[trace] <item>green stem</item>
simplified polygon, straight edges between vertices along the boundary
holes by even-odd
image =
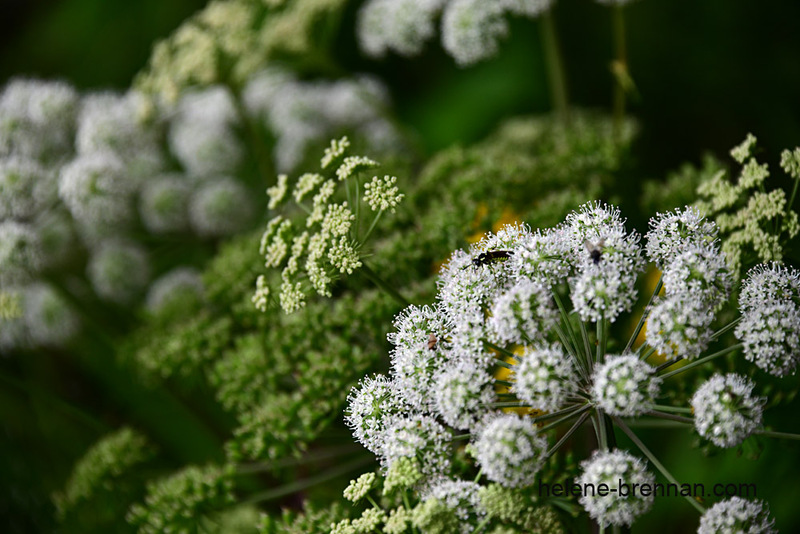
[[[577,431],[591,414],[586,410],[580,417],[573,425],[555,445],[549,450],[545,456],[545,458],[549,458]]]
[[[504,356],[511,358],[517,361],[519,357],[512,352],[489,341],[484,339],[483,342],[486,347],[495,351],[499,353]]]
[[[525,401],[516,401],[514,402],[499,402],[491,403],[491,407],[496,408],[529,408],[531,407],[523,402]]]
[[[653,405],[653,409],[665,412],[680,413],[692,414],[693,413],[691,408],[683,407],[678,407],[665,405],[661,405],[655,404],[657,405]]]
[[[399,303],[406,307],[410,305],[409,301],[397,292],[374,272],[362,259],[362,263],[361,270],[368,279],[372,282],[380,289],[396,300]]]
[[[592,353],[591,346],[587,329],[584,321],[580,321],[581,331],[582,336],[584,344],[585,352],[585,357],[588,364],[588,368],[587,370],[590,374],[593,370],[592,359]]]
[[[565,71],[563,64],[563,58],[559,44],[552,10],[547,10],[541,15],[542,43],[545,63],[548,75],[551,103],[556,112],[561,128],[566,129],[569,120],[567,87]]]
[[[512,382],[504,380],[497,379],[493,382],[495,382],[495,384],[507,387],[511,387],[515,384]]]
[[[580,349],[579,351],[580,344],[569,319],[569,316],[564,305],[560,297],[556,291],[553,291],[553,296],[558,308],[567,333],[568,333],[574,349],[575,357],[579,368],[583,366],[586,371],[584,375],[584,379],[588,377],[589,370],[587,362],[581,358]]]
[[[694,361],[676,370],[660,375],[661,379],[666,379],[685,371],[703,364],[714,359],[739,349],[744,345],[739,343],[705,357]]]
[[[663,285],[663,274],[659,279],[657,284],[648,302],[643,311],[639,321],[623,352],[626,353],[630,351],[633,344],[639,335],[651,310],[652,304],[655,298],[659,293]]]
[[[539,432],[545,432],[557,427],[567,421],[575,417],[580,415],[585,412],[587,412],[593,407],[590,405],[583,405],[578,409],[576,409],[569,413],[563,416],[540,428],[539,427]]]
[[[741,320],[741,316],[711,335],[711,340],[716,340],[727,332],[735,327]]]
[[[614,76],[614,97],[613,106],[614,128],[614,136],[618,145],[621,142],[623,121],[624,121],[626,101],[625,96],[625,88],[622,81],[622,76],[627,76],[627,59],[626,40],[623,7],[620,5],[612,7],[613,29],[613,33],[615,53],[615,59],[612,69]]]
[[[368,239],[379,221],[384,210],[381,209],[375,217],[367,231],[364,237],[360,242],[361,246],[362,245],[367,242]]]
[[[796,434],[790,433],[761,430],[754,433],[767,437],[782,439],[796,440],[800,441],[800,434]]]
[[[694,425],[694,420],[690,418],[680,416],[666,413],[661,413],[657,411],[650,411],[645,414],[654,417],[691,425]]]
[[[636,435],[622,420],[615,416],[614,421],[619,427],[631,440],[660,472],[672,483],[680,488],[680,484],[676,479],[644,444]],[[686,500],[701,513],[705,513],[705,509],[701,504],[691,497],[687,495]]]
[[[596,340],[597,344],[596,349],[596,363],[599,364],[603,363],[604,358],[605,344],[605,319],[601,318],[596,324]]]
[[[313,451],[305,455],[301,458],[286,458],[272,462],[266,463],[254,463],[237,465],[236,470],[236,474],[248,474],[275,470],[280,468],[301,466],[307,464],[343,456],[365,450],[360,445],[354,444],[348,444],[346,445]]]
[[[280,487],[258,493],[243,501],[244,504],[252,504],[274,500],[299,492],[306,489],[337,478],[373,462],[375,458],[370,455],[362,457],[324,472],[316,476],[305,479],[298,480]]]

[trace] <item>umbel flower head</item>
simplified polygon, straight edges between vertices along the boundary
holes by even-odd
[[[798,274],[782,266],[760,267],[745,282],[739,302],[743,317],[736,333],[743,341],[701,357],[720,337],[713,329],[722,309],[732,316],[729,299],[732,281],[717,240],[716,226],[690,207],[654,216],[644,240],[628,229],[619,209],[596,201],[581,206],[556,227],[534,231],[522,224],[508,225],[464,250],[456,250],[441,270],[435,304],[427,306],[410,305],[395,316],[390,375],[367,379],[351,392],[346,417],[355,437],[382,460],[389,487],[428,488],[443,478],[456,481],[453,491],[482,486],[482,478],[510,492],[527,488],[549,473],[543,466],[592,418],[597,446],[591,457],[583,462],[577,484],[594,487],[578,501],[599,525],[629,526],[652,506],[653,495],[629,489],[656,481],[643,459],[615,447],[613,428],[619,428],[670,481],[672,477],[628,425],[628,418],[669,419],[680,424],[693,424],[701,436],[722,447],[733,447],[753,433],[770,433],[762,429],[764,399],[754,395],[755,383],[737,375],[715,375],[697,390],[689,406],[668,406],[659,398],[671,382],[664,379],[744,348],[746,357],[771,369],[793,369],[796,361]],[[421,515],[447,530],[448,506],[469,521],[477,521],[460,497],[447,506],[427,494],[419,497]],[[647,256],[663,274],[641,316],[626,317],[642,298],[638,291],[638,276],[645,268]],[[628,319],[639,319],[627,342],[610,338]],[[778,320],[755,328],[757,309],[774,309]],[[766,351],[763,339],[783,342],[784,354]],[[647,361],[657,350],[667,359],[657,367]],[[278,219],[270,230],[274,236],[290,226]],[[270,249],[277,256],[289,254],[285,242]],[[636,339],[647,324],[646,342],[636,348]],[[333,144],[330,158],[340,149]],[[731,323],[717,332],[734,329]]]
[[[690,401],[695,415],[695,426],[700,435],[721,447],[732,447],[739,444],[761,425],[763,408],[766,399],[752,395],[754,383],[741,376],[733,374],[722,375],[716,374],[699,387]]]
[[[362,50],[368,55],[378,58],[384,57],[389,50],[404,56],[414,56],[420,54],[424,46],[435,34],[435,22],[441,12],[441,36],[443,48],[463,67],[496,55],[499,48],[499,40],[508,34],[507,16],[511,14],[534,18],[551,7],[552,0],[501,0],[493,1],[471,0],[368,0],[360,10],[357,23],[357,33]]]
[[[625,451],[615,450],[613,451],[595,451],[591,459],[585,461],[581,464],[582,474],[575,482],[583,488],[587,488],[580,498],[580,502],[592,517],[603,527],[608,525],[623,526],[630,526],[638,516],[649,510],[654,500],[652,495],[645,496],[630,490],[635,484],[639,487],[646,485],[652,486],[655,482],[655,476],[647,471],[644,462]],[[607,491],[605,495],[597,490],[601,485],[605,485]]]
[[[370,182],[362,183],[362,174],[379,165],[367,157],[347,156],[349,141],[346,137],[332,142],[322,157],[320,173],[306,173],[301,175],[290,195],[287,175],[281,175],[275,185],[267,190],[270,208],[283,211],[269,221],[261,239],[260,252],[265,260],[265,266],[270,269],[281,267],[279,302],[285,313],[291,313],[304,306],[307,297],[311,290],[322,296],[331,296],[331,287],[338,277],[351,274],[363,266],[361,251],[384,211],[393,211],[404,196],[396,187],[394,177],[386,176],[381,179],[376,176]],[[271,300],[272,291],[267,276],[260,276],[252,301],[264,311]],[[375,212],[370,223],[362,222],[363,214]],[[354,204],[350,192],[353,187],[357,190]],[[340,199],[343,188],[350,200]]]
[[[770,518],[768,506],[761,500],[749,501],[737,496],[735,496],[727,500],[720,501],[706,511],[701,518],[697,534],[716,534],[722,532],[743,532],[755,534],[774,534],[778,532],[774,527],[774,519]]]

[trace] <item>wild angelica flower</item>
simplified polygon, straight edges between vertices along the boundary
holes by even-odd
[[[0,94],[0,156],[19,155],[35,159],[58,160],[68,155],[72,147],[72,132],[79,98],[75,89],[65,83],[56,81],[44,81],[18,78],[10,81]]]
[[[487,413],[490,404],[495,400],[494,381],[493,377],[483,368],[471,361],[457,360],[443,365],[441,370],[433,377],[432,383],[437,385],[434,390],[435,410],[446,424],[458,429],[471,429],[483,415]]]
[[[189,218],[188,214],[189,202],[193,184],[184,175],[178,174],[157,175],[154,180],[145,183],[140,194],[139,211],[143,223],[148,230],[155,233],[161,233],[185,231],[189,226]]]
[[[743,284],[739,299],[739,305],[742,315],[742,319],[735,331],[736,336],[742,341],[745,357],[766,371],[776,376],[783,376],[794,373],[800,358],[800,274],[795,270],[773,263],[769,265],[759,265],[751,270]]]
[[[372,167],[374,162],[366,158],[346,156],[349,141],[345,138],[331,143],[322,160],[323,168],[333,169],[335,163],[341,163],[336,172],[345,179],[346,187],[339,189],[340,181],[317,173],[304,173],[289,196],[288,178],[279,178],[279,183],[268,191],[271,197],[270,206],[274,209],[289,209],[290,198],[308,215],[299,221],[278,214],[269,222],[261,240],[260,253],[264,255],[266,268],[284,267],[281,273],[281,289],[278,300],[287,314],[303,306],[310,289],[322,296],[330,296],[332,283],[341,275],[351,274],[363,266],[362,249],[383,212],[394,207],[402,198],[393,185],[396,179],[386,176],[379,189],[374,186],[366,187],[355,196],[357,204],[351,204],[351,188],[362,189],[361,174],[365,169]],[[363,199],[365,204],[378,209],[365,234],[360,233],[364,223],[355,217],[369,211],[359,202]],[[267,281],[264,277],[254,302],[266,307]],[[348,200],[342,202],[336,193],[346,189]],[[311,207],[302,202],[313,193]],[[345,166],[347,172],[339,172]]]
[[[375,176],[370,183],[365,184],[364,200],[370,207],[372,211],[380,211],[389,210],[394,214],[395,208],[404,196],[395,185],[396,181],[396,177],[390,176],[385,176],[382,178]]]
[[[655,482],[642,461],[625,451],[610,451],[609,426],[619,427],[668,479],[674,479],[620,417],[667,418],[688,424],[688,419],[671,413],[690,413],[689,408],[654,404],[663,380],[646,360],[658,350],[669,360],[698,358],[715,338],[711,326],[729,295],[731,279],[715,240],[716,228],[692,210],[672,212],[652,220],[647,253],[662,266],[665,295],[653,294],[626,346],[630,351],[646,323],[648,343],[622,355],[609,354],[609,323],[631,309],[638,296],[634,290],[644,262],[638,235],[625,229],[625,223],[616,207],[589,202],[553,229],[532,231],[523,225],[508,226],[465,250],[455,251],[440,272],[435,307],[408,307],[396,320],[397,333],[391,334],[394,406],[390,423],[418,430],[426,418],[436,417],[450,429],[467,431],[454,439],[470,438],[467,449],[475,464],[464,467],[462,458],[451,466],[479,472],[479,476],[508,488],[524,488],[533,483],[545,459],[562,447],[592,416],[598,445],[591,459],[583,462],[579,485],[606,485],[607,493],[586,495],[579,500],[590,516],[602,525],[629,525],[652,505],[652,498],[630,488]],[[717,376],[698,390],[691,402],[698,432],[718,444],[734,445],[759,428],[764,400],[752,395],[753,384],[737,376]],[[800,275],[775,266],[756,270],[743,287],[740,305],[745,319],[772,303],[787,325],[798,322],[789,307],[797,305]],[[415,510],[413,524],[455,530],[462,526],[438,499],[426,499]],[[416,457],[409,452],[388,468],[387,483],[413,491],[421,478]],[[741,348],[737,343],[704,358],[702,362],[673,369],[663,376],[680,373]],[[550,451],[545,432],[567,423],[571,425]],[[431,450],[416,433],[403,437],[418,449]],[[454,448],[443,448],[440,454],[453,456]],[[498,516],[501,520],[515,522],[519,517]],[[564,305],[568,293],[573,308]],[[526,525],[534,512],[525,512]]]
[[[431,416],[417,414],[407,417],[396,417],[386,429],[383,435],[383,443],[380,450],[380,454],[386,466],[390,466],[400,458],[411,458],[417,461],[417,465],[421,473],[426,476],[438,476],[447,472],[450,464],[450,458],[448,451],[451,433]]]
[[[530,419],[513,414],[496,415],[482,426],[473,445],[474,455],[478,464],[487,478],[504,486],[512,488],[530,486],[542,466],[547,449],[547,440],[539,434],[535,425]]]
[[[200,235],[211,236],[223,236],[232,234],[243,229],[250,221],[253,214],[253,205],[248,191],[241,183],[232,178],[219,178],[199,186],[189,201],[189,218],[192,226]]]
[[[455,515],[461,525],[459,531],[466,534],[473,531],[474,526],[485,513],[481,506],[479,495],[480,486],[475,482],[442,478],[435,481],[425,490],[422,496],[423,501],[430,499],[436,499]]]
[[[200,273],[196,269],[188,267],[178,267],[161,276],[151,284],[146,297],[146,307],[151,313],[158,314],[166,310],[181,306],[185,306],[202,298],[204,287]]]
[[[244,151],[241,143],[236,134],[240,121],[233,99],[228,90],[222,87],[213,87],[200,91],[187,92],[177,104],[174,117],[170,123],[168,138],[170,148],[185,170],[192,175],[205,176],[230,173],[235,171],[244,158]]]
[[[368,54],[374,57],[383,57],[389,49],[403,56],[412,56],[420,53],[424,45],[434,34],[434,19],[445,0],[370,0],[362,6],[357,22],[357,31],[361,47]]]
[[[691,399],[696,429],[701,436],[721,447],[732,447],[739,444],[761,426],[763,409],[766,399],[753,395],[754,383],[745,377],[731,373],[724,375],[716,374],[700,386]]]
[[[686,292],[672,295],[658,300],[650,312],[647,325],[646,338],[648,345],[662,354],[669,360],[682,358],[687,359],[693,359],[700,355],[708,346],[711,340],[713,332],[711,326],[714,319],[713,311],[707,303],[700,299],[695,298],[691,293]]]
[[[14,285],[27,282],[41,269],[43,260],[39,235],[31,225],[10,220],[5,220],[0,223],[0,285]]]
[[[761,500],[749,501],[737,496],[718,502],[704,513],[700,520],[698,534],[738,533],[739,532],[751,534],[774,534],[778,532],[774,527],[774,519],[770,518],[769,507]]]
[[[14,156],[0,159],[0,219],[28,219],[32,218],[41,211],[52,206],[57,198],[57,175],[51,171],[46,169],[34,160],[19,156]]]
[[[59,183],[59,196],[75,219],[80,223],[84,233],[107,232],[104,228],[115,229],[128,225],[133,217],[133,197],[138,185],[126,174],[124,165],[116,156],[109,152],[95,152],[90,154],[76,158],[61,169]]]
[[[686,293],[693,299],[703,301],[711,309],[717,308],[727,301],[732,283],[724,258],[717,248],[687,245],[682,251],[674,255],[663,267],[663,283],[667,296]]]
[[[394,346],[391,355],[392,374],[406,401],[417,410],[423,411],[429,409],[433,401],[430,394],[434,374],[443,359],[443,340],[446,329],[438,310],[427,307],[417,307],[412,305],[397,315],[394,320],[395,332],[388,334],[388,339]]]
[[[364,498],[374,486],[377,478],[374,472],[362,474],[355,480],[351,480],[349,485],[344,490],[343,495],[348,501],[356,502]]]
[[[79,155],[88,155],[97,152],[110,152],[124,162],[127,172],[136,178],[148,177],[166,166],[166,158],[160,142],[160,130],[145,122],[143,114],[147,103],[143,95],[133,92],[122,95],[107,93],[89,94],[82,99],[80,110],[77,117],[76,146]]]
[[[686,208],[658,214],[650,220],[650,230],[646,236],[646,249],[648,258],[660,268],[688,246],[697,247],[705,247],[711,245],[716,241],[718,230],[714,223],[705,219],[697,208],[687,206]]]
[[[92,255],[87,266],[87,274],[96,293],[104,299],[122,304],[129,304],[139,296],[149,280],[149,262],[145,251],[137,245],[115,241],[109,241],[101,244]]]
[[[636,484],[640,489],[644,485],[652,486],[655,482],[655,476],[647,470],[643,461],[627,452],[620,450],[606,451],[596,450],[591,458],[581,463],[582,475],[576,479],[576,484],[589,489],[582,494],[579,501],[589,514],[594,519],[603,527],[610,525],[619,526],[630,526],[638,516],[648,511],[653,503],[653,495],[645,496],[640,492],[634,492],[630,489]],[[605,495],[597,491],[601,484],[607,489]],[[628,489],[627,495],[623,495],[625,489],[622,484],[626,485]]]
[[[602,319],[614,322],[621,312],[630,311],[636,299],[636,279],[644,264],[638,234],[627,232],[620,211],[616,208],[597,203],[590,203],[581,207],[581,211],[569,214],[564,224],[566,239],[578,272],[570,279],[572,303],[583,321],[590,320],[595,322]]]
[[[489,318],[487,322],[490,338],[503,343],[522,343],[523,339],[531,341],[545,338],[553,329],[558,319],[558,313],[554,306],[550,292],[544,285],[526,278],[521,278],[507,291],[497,298],[491,306]]]
[[[348,397],[348,406],[345,416],[345,421],[352,430],[355,438],[370,451],[376,454],[382,454],[386,430],[397,416],[404,412],[404,402],[398,391],[396,384],[383,375],[378,375],[373,378],[367,377],[360,382],[358,388],[354,388]]]
[[[499,47],[499,40],[508,34],[508,24],[505,18],[505,6],[500,2],[487,2],[480,0],[450,0],[445,8],[442,19],[442,43],[444,48],[455,60],[459,65],[464,66],[470,65],[497,54]]]
[[[524,401],[532,408],[544,411],[555,411],[563,407],[569,395],[575,393],[578,388],[578,376],[572,358],[563,352],[559,345],[555,344],[549,347],[544,346],[531,348],[527,347],[519,358],[520,362],[515,368],[513,374],[514,383],[512,389],[519,399]]]
[[[61,295],[56,292],[52,286],[40,283],[26,287],[22,303],[25,326],[31,343],[35,346],[62,346],[74,336],[80,325],[79,319],[74,310]]]
[[[592,390],[593,398],[603,410],[612,415],[622,416],[626,417],[640,415],[650,410],[659,391],[661,380],[655,376],[655,369],[632,354],[626,355],[606,355],[606,361],[597,367],[594,372]]]

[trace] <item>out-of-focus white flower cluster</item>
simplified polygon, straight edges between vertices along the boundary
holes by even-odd
[[[261,152],[272,150],[277,169],[290,170],[305,158],[307,148],[325,141],[332,133],[353,132],[380,152],[397,146],[399,135],[386,116],[387,92],[379,82],[367,77],[326,82],[300,82],[287,71],[273,69],[249,78],[239,97],[226,87],[213,85],[185,90],[169,103],[132,91],[123,94],[107,91],[81,94],[66,83],[15,78],[0,90],[0,290],[26,292],[26,286],[46,277],[58,286],[71,276],[85,277],[100,300],[127,306],[143,303],[152,276],[164,269],[181,268],[180,261],[153,268],[151,251],[178,243],[187,250],[246,229],[253,222],[256,206],[250,170],[258,161],[263,180],[273,171]],[[320,184],[310,175],[294,193],[298,200],[315,190],[315,220],[324,225],[332,241],[326,245],[319,239],[306,243],[311,251],[328,254],[345,273],[358,267],[356,253],[335,221],[347,221],[346,214],[328,208],[328,184]],[[374,182],[364,194],[370,206],[381,211],[393,209],[400,197],[391,176]],[[187,284],[166,284],[153,288],[147,306],[153,312],[168,301],[167,289],[184,290]],[[365,159],[349,161],[341,170],[353,175],[375,163]],[[23,345],[53,344],[54,337],[37,339],[27,334]],[[326,274],[317,268],[319,290],[326,286]],[[77,315],[64,325],[77,323]],[[33,327],[31,333],[45,330]]]
[[[282,267],[279,299],[280,305],[286,313],[291,313],[305,305],[306,298],[311,290],[322,296],[330,297],[332,284],[338,276],[351,274],[363,266],[360,251],[384,211],[393,211],[404,196],[394,184],[397,178],[388,176],[381,179],[376,176],[369,182],[362,183],[362,173],[379,165],[367,157],[346,155],[350,144],[347,137],[332,141],[321,160],[319,173],[307,173],[300,175],[290,195],[287,176],[281,174],[276,185],[268,189],[269,207],[284,211],[269,221],[261,239],[260,254],[265,258],[265,267],[269,269]],[[263,311],[270,304],[271,292],[266,275],[259,275],[252,302]],[[377,211],[370,222],[362,223],[365,214]],[[305,219],[301,221],[291,215],[299,209]],[[341,189],[345,189],[347,200],[340,199],[341,195]],[[311,196],[310,206],[306,199]]]
[[[442,47],[462,66],[470,65],[495,55],[499,48],[499,40],[507,35],[509,30],[507,18],[510,14],[534,18],[550,8],[553,0],[368,0],[362,7],[358,15],[357,30],[360,46],[368,55],[380,58],[390,51],[406,56],[418,55],[429,40],[433,37],[437,20],[441,18]]]
[[[400,144],[400,135],[387,117],[389,98],[387,89],[375,78],[364,76],[328,82],[324,81],[306,82],[298,80],[290,72],[272,67],[252,77],[243,89],[243,101],[248,114],[257,119],[276,137],[273,155],[276,167],[280,172],[291,172],[302,162],[308,151],[309,146],[317,145],[345,133],[365,140],[371,152],[385,153],[396,149]]]
[[[628,231],[618,208],[597,202],[586,204],[555,228],[533,231],[523,225],[509,225],[466,250],[455,251],[441,272],[434,306],[409,306],[397,316],[388,340],[393,344],[390,375],[365,378],[351,393],[345,418],[356,439],[378,457],[390,480],[415,468],[417,489],[446,480],[463,485],[451,459],[464,439],[479,477],[510,489],[529,487],[536,482],[543,464],[590,416],[595,423],[599,449],[582,465],[578,485],[652,484],[656,479],[643,460],[607,441],[610,424],[630,432],[622,417],[676,418],[673,413],[691,413],[688,407],[660,406],[657,400],[668,383],[661,377],[674,361],[657,368],[645,361],[658,350],[672,360],[688,360],[687,371],[716,338],[710,329],[720,309],[729,302],[731,281],[716,239],[716,227],[689,207],[653,217],[643,246],[637,233]],[[764,399],[753,394],[755,385],[741,376],[716,375],[702,385],[692,399],[693,419],[677,417],[683,424],[694,424],[699,434],[721,447],[733,447],[761,428]],[[800,328],[793,311],[798,302],[796,273],[780,267],[755,269],[743,288],[741,309],[745,316],[754,302],[775,301],[778,323],[762,327],[791,348],[761,357],[768,368],[794,369],[796,358],[794,342]],[[663,295],[659,284],[627,348],[614,355],[607,350],[610,325],[633,309],[638,299],[637,277],[645,268],[645,256],[663,271]],[[652,505],[652,495],[628,497],[610,492],[586,494],[579,500],[590,516],[602,525],[630,525]],[[570,420],[575,423],[555,445],[549,431]],[[647,343],[630,348],[649,316]],[[753,340],[748,357],[758,363],[762,348]],[[709,360],[742,348],[735,345],[708,356]],[[458,487],[473,494],[483,487],[476,483],[474,488]],[[652,461],[650,451],[637,444]],[[470,501],[458,499],[459,508]]]

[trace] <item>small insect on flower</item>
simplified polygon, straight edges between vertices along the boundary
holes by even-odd
[[[427,346],[428,350],[432,351],[436,351],[438,343],[438,339],[434,333],[430,333],[428,340]]]
[[[602,258],[602,252],[604,245],[604,238],[601,238],[594,243],[588,239],[584,241],[584,245],[587,250],[592,261],[595,265],[599,264]]]
[[[503,250],[495,250],[491,251],[480,253],[477,257],[472,259],[472,264],[474,267],[478,267],[482,265],[488,265],[509,260],[513,254],[513,251]]]

